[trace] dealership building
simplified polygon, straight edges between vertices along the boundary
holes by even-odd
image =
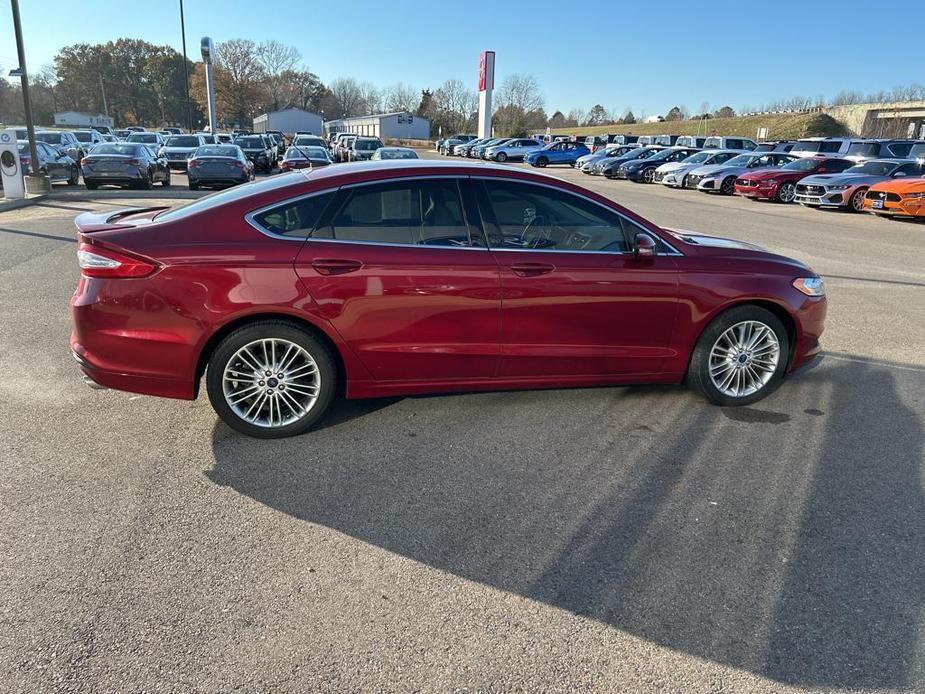
[[[64,111],[54,113],[54,124],[57,126],[66,126],[85,129],[97,126],[106,126],[110,128],[114,127],[114,119],[103,114],[95,114],[77,111]]]
[[[292,134],[299,132],[308,132],[319,135],[322,133],[323,122],[321,116],[298,108],[293,107],[278,111],[261,114],[253,118],[253,131],[259,133],[270,131],[278,131],[283,133]]]
[[[332,120],[325,123],[325,127],[328,133],[345,132],[353,133],[363,136],[396,139],[428,139],[430,135],[430,124],[428,119],[419,117],[407,112],[394,112],[389,113]]]

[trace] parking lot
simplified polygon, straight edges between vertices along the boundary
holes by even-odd
[[[734,237],[804,260],[825,277],[830,298],[824,357],[755,406],[720,410],[679,387],[641,387],[475,394],[344,402],[310,435],[276,441],[249,440],[219,423],[204,397],[189,403],[86,388],[70,355],[68,299],[77,281],[73,216],[133,203],[133,194],[68,193],[20,210],[0,213],[0,291],[5,329],[0,337],[3,488],[0,518],[0,691],[274,691],[453,690],[749,691],[925,690],[925,271],[925,225],[592,178],[562,166],[545,171],[591,187],[664,226]]]

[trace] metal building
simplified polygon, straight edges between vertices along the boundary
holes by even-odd
[[[428,119],[417,116],[407,112],[395,112],[389,113],[332,120],[325,123],[327,133],[342,132],[349,132],[364,136],[375,136],[383,139],[387,138],[398,139],[429,139],[430,133],[430,124]]]
[[[292,134],[296,132],[310,132],[317,135],[322,134],[323,122],[319,115],[294,107],[263,114],[253,118],[253,132],[279,131],[288,134]]]
[[[113,118],[102,114],[95,114],[78,111],[63,111],[54,113],[54,124],[57,126],[68,126],[82,128],[87,128],[95,126],[103,126],[114,127],[114,122]]]

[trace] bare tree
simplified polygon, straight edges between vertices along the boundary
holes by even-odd
[[[215,84],[216,97],[226,112],[221,116],[241,123],[245,122],[259,111],[263,103],[265,71],[258,57],[257,45],[250,39],[231,39],[217,44],[215,52],[216,77]]]
[[[328,84],[328,88],[333,98],[339,106],[343,117],[350,117],[360,115],[364,104],[363,97],[360,87],[354,78],[339,77]]]
[[[287,88],[285,73],[293,71],[302,59],[300,52],[294,47],[285,45],[275,40],[268,40],[258,45],[256,49],[256,57],[265,74],[264,81],[267,90],[269,103],[275,111],[292,104],[283,103],[283,95]]]
[[[364,82],[359,85],[363,113],[367,115],[370,115],[382,112],[382,94],[378,87],[369,82]]]
[[[477,109],[477,103],[478,99],[474,91],[469,89],[458,79],[451,79],[444,82],[433,94],[433,105],[434,115],[439,123],[448,130],[462,130],[468,125],[472,115]]]
[[[413,112],[417,109],[421,99],[419,92],[410,86],[400,82],[384,88],[382,96],[385,110],[389,112],[396,112],[400,111]]]
[[[513,107],[525,112],[535,111],[544,107],[544,99],[536,80],[532,75],[521,73],[506,76],[496,94],[496,102],[499,107]]]

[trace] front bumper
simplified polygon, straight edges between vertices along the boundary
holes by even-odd
[[[912,218],[925,218],[925,199],[911,199],[906,198],[899,201],[894,201],[884,200],[882,208],[875,208],[871,199],[865,199],[864,204],[864,211],[868,212],[881,216]]]

